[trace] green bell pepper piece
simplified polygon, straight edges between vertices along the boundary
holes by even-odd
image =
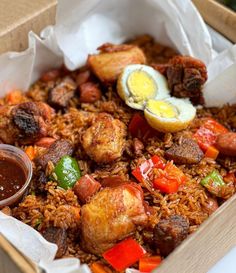
[[[215,188],[225,186],[225,182],[224,182],[222,177],[219,173],[218,171],[214,170],[203,179],[202,179],[200,183],[201,183],[202,186],[206,187],[210,186]]]
[[[76,182],[81,176],[81,174],[77,161],[73,158],[69,156],[63,156],[59,161],[55,167],[54,172],[56,176],[56,181],[57,179],[58,184],[61,188],[68,189],[73,187]]]

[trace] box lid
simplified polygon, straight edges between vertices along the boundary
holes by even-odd
[[[35,1],[23,0],[12,1],[6,0],[1,0],[0,3],[0,54],[9,50],[14,51],[21,51],[26,49],[28,41],[27,36],[28,32],[32,29],[35,33],[39,34],[42,29],[48,25],[55,23],[55,17],[57,0],[39,0]]]

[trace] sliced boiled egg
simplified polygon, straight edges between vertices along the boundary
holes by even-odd
[[[190,103],[188,99],[181,99],[170,97],[163,100],[148,99],[144,112],[145,117],[150,126],[157,130],[161,132],[176,132],[185,129],[190,123],[194,118],[196,114],[196,110],[194,106]]]
[[[149,99],[154,99],[154,98],[158,100],[163,99],[169,97],[169,92],[167,81],[165,77],[157,71],[151,67],[144,65],[137,64],[135,65],[129,65],[125,67],[123,71],[118,78],[117,89],[119,96],[124,100],[126,104],[132,108],[137,109],[144,110],[146,103]]]

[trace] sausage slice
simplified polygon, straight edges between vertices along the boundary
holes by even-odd
[[[222,134],[218,136],[216,142],[216,146],[217,148],[220,152],[221,153],[225,155],[232,156],[236,156],[236,133],[232,132],[230,132],[228,133]]]

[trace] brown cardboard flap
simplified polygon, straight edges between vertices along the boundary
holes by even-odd
[[[27,36],[29,31],[32,30],[36,33],[39,34],[42,29],[48,25],[55,23],[55,17],[57,0],[39,0],[35,1],[23,0],[12,1],[6,0],[0,0],[0,54],[7,51],[21,51],[26,49],[28,45],[28,41]]]
[[[227,8],[213,0],[192,0],[195,5],[198,9],[205,21],[216,30],[233,42],[236,43],[236,12],[233,11]]]

